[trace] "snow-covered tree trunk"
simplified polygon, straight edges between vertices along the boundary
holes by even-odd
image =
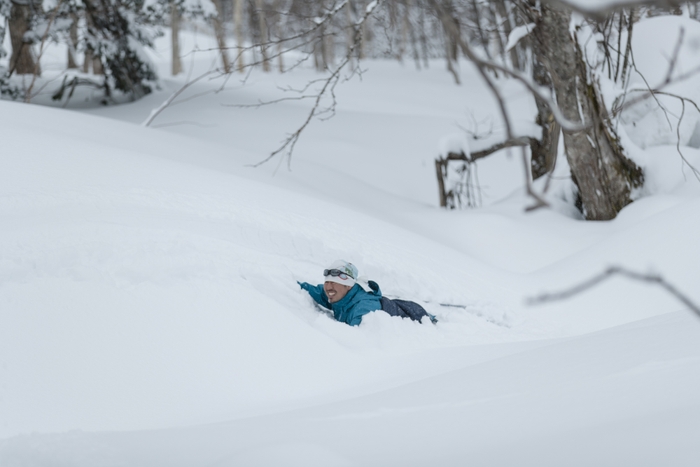
[[[544,36],[548,38],[545,49],[546,58],[551,72],[557,102],[563,114],[570,121],[584,124],[583,131],[564,131],[564,144],[573,179],[578,188],[582,212],[588,220],[605,220],[614,218],[623,207],[630,203],[632,190],[643,183],[642,170],[626,157],[615,133],[609,123],[605,106],[595,83],[590,82],[588,70],[577,43],[570,30],[571,12],[568,8],[555,4],[542,7],[542,26]]]
[[[41,7],[39,1],[35,3],[31,0],[13,0],[9,21],[9,29],[12,52],[9,65],[10,71],[19,74],[40,74],[40,70],[34,56],[31,43],[27,39],[26,34],[30,29],[33,9]]]

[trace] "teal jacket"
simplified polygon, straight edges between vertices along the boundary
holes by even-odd
[[[332,311],[336,320],[340,321],[352,326],[360,325],[363,316],[373,311],[382,310],[381,299],[382,295],[377,283],[373,281],[369,281],[369,286],[373,292],[367,292],[359,285],[355,284],[342,299],[334,303],[330,303],[321,283],[315,286],[308,283],[298,282],[302,289],[306,290],[315,301],[322,306]]]

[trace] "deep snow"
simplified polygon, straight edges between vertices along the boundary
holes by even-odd
[[[72,111],[0,101],[2,143],[0,197],[0,466],[304,465],[577,465],[697,465],[699,459],[700,407],[695,390],[700,372],[700,321],[662,289],[617,277],[571,300],[531,308],[523,301],[541,292],[564,289],[616,264],[640,271],[656,270],[698,304],[700,184],[684,169],[675,146],[645,144],[633,151],[646,166],[647,182],[642,197],[610,222],[584,222],[571,216],[564,200],[567,180],[559,180],[551,196],[555,209],[525,213],[519,157],[504,153],[478,164],[486,205],[478,210],[446,212],[438,209],[433,163],[444,137],[466,127],[475,132],[503,131],[491,98],[467,63],[462,64],[464,86],[456,87],[440,63],[418,73],[408,65],[372,61],[363,77],[340,86],[338,113],[332,120],[314,123],[302,136],[288,171],[284,160],[253,169],[302,118],[307,107],[295,101],[252,110],[226,106],[277,97],[276,84],[298,85],[316,74],[304,68],[287,75],[257,73],[217,94],[219,82],[203,82],[191,91],[206,94],[166,109],[150,129],[138,126],[184,79],[164,78],[161,90],[135,103],[97,109],[78,99]],[[375,312],[353,329],[318,312],[295,280],[320,281],[320,270],[337,257],[352,261],[388,295],[418,300],[441,319],[437,326],[417,324]],[[503,84],[521,130],[530,131],[531,100],[516,83]],[[700,151],[683,146],[685,159],[700,167]],[[201,53],[193,63],[201,71],[211,60]],[[467,308],[440,307],[439,302],[461,304]],[[201,43],[205,35],[186,36]],[[61,49],[49,52],[60,61]]]

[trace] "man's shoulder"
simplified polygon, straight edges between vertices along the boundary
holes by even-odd
[[[354,294],[351,302],[353,307],[357,307],[360,309],[368,311],[376,310],[381,308],[381,295],[378,295],[372,292],[368,292],[358,286],[358,290]]]

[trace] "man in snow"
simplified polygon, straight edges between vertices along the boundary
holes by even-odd
[[[390,300],[383,296],[377,283],[373,281],[358,281],[358,270],[353,264],[342,260],[337,260],[323,271],[325,282],[315,286],[305,282],[298,282],[302,289],[306,290],[317,303],[332,311],[335,319],[352,326],[359,325],[364,315],[377,310],[383,310],[393,316],[407,317],[413,320],[420,321],[422,317],[427,316],[435,323],[437,321],[434,316],[430,315],[417,303],[400,300]]]

